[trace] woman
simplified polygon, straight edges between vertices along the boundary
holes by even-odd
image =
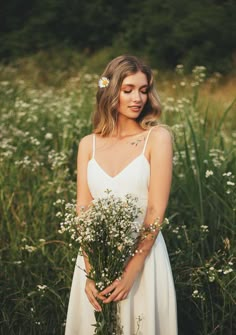
[[[115,194],[121,196],[131,193],[138,197],[138,203],[143,209],[143,215],[140,219],[140,224],[149,225],[154,223],[158,217],[161,223],[164,217],[170,191],[172,174],[172,137],[166,127],[157,124],[157,119],[160,114],[160,104],[154,85],[153,75],[149,67],[133,56],[119,56],[111,61],[106,68],[100,80],[97,95],[97,105],[93,120],[94,126],[93,134],[84,137],[79,144],[78,157],[78,193],[77,202],[78,214],[82,207],[86,206],[94,199],[103,195],[105,190],[109,189]],[[98,292],[93,281],[86,278],[85,273],[79,268],[85,268],[88,274],[90,266],[86,257],[78,256],[72,284],[66,327],[66,335],[93,335],[94,326],[90,326],[95,323],[94,310],[101,311],[99,299],[106,303],[113,301],[119,302],[120,319],[124,335],[177,335],[176,301],[172,273],[164,240],[161,232],[156,229],[155,238],[147,238],[140,242],[139,249],[143,251],[131,258],[126,267],[121,279],[115,281],[102,292]]]

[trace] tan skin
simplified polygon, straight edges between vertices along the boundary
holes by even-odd
[[[147,226],[153,223],[159,217],[161,222],[163,221],[165,212],[167,205],[170,191],[172,175],[172,139],[168,130],[161,126],[156,126],[151,133],[147,145],[145,153],[146,157],[150,164],[150,179],[148,195],[148,204],[144,222]],[[115,143],[119,146],[122,142],[131,137],[147,133],[147,131],[142,129],[136,120],[147,100],[147,81],[146,77],[141,71],[125,78],[122,84],[120,92],[120,101],[118,113],[118,120],[116,128],[114,132],[111,136],[105,137],[96,136],[101,143]],[[119,301],[127,298],[137,276],[144,266],[145,260],[156,240],[152,238],[145,238],[137,248],[143,251],[130,259],[120,280],[116,280],[109,286],[101,292],[97,291],[94,281],[87,279],[86,284],[85,291],[90,302],[96,311],[101,311],[101,307],[99,303],[99,299],[106,303],[113,301]],[[88,135],[82,139],[79,145],[77,165],[78,167],[77,190],[78,198],[77,196],[78,214],[80,206],[86,206],[93,200],[87,182],[87,165],[92,156],[92,135]],[[109,174],[114,176],[121,170],[122,166],[112,159],[109,163]],[[85,255],[84,259],[87,273],[89,272],[90,266]]]

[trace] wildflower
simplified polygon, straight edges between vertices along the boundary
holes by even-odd
[[[31,253],[37,249],[36,247],[32,246],[26,244],[24,247],[22,247],[23,250],[27,250],[30,254]]]
[[[198,290],[194,290],[192,294],[193,297],[198,297],[199,291]]]
[[[205,174],[206,179],[207,178],[212,175],[213,175],[213,171],[211,170],[207,170]]]
[[[205,299],[204,294],[199,292],[197,289],[193,291],[192,296],[194,298],[202,299],[204,302]]]
[[[49,133],[46,133],[45,136],[46,141],[47,140],[51,140],[53,138],[53,134]]]
[[[102,88],[108,87],[110,81],[109,80],[107,77],[103,77],[99,79],[98,85],[101,89]]]
[[[233,270],[234,269],[230,268],[225,270],[224,269],[223,274],[227,274],[232,272]]]
[[[236,184],[233,182],[229,181],[228,180],[226,184],[230,186],[234,186]]]
[[[37,289],[40,291],[44,291],[47,287],[47,285],[37,285]]]
[[[205,233],[205,232],[209,232],[208,227],[207,225],[201,225],[200,227],[201,231]]]
[[[59,218],[63,217],[62,216],[62,212],[58,211],[60,212],[57,212],[55,216]]]
[[[223,173],[223,176],[227,176],[228,177],[232,175],[232,172],[226,172],[228,173]]]
[[[184,72],[184,68],[183,64],[178,64],[175,69],[176,73],[180,74],[181,76]]]

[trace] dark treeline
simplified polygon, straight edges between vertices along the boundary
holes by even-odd
[[[140,55],[146,55],[154,65],[164,69],[172,67],[179,63],[183,63],[189,68],[195,65],[206,65],[210,71],[230,72],[236,64],[236,0],[142,0],[121,0],[117,1],[101,0],[86,1],[72,0],[6,0],[1,2],[0,15],[0,60],[5,61],[41,50],[50,49],[55,46],[72,47],[82,53],[91,54],[105,47],[112,47],[118,51],[125,50]]]

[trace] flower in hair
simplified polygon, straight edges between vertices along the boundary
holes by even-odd
[[[104,88],[108,86],[110,81],[109,80],[107,77],[103,77],[99,79],[98,85],[100,88]]]

